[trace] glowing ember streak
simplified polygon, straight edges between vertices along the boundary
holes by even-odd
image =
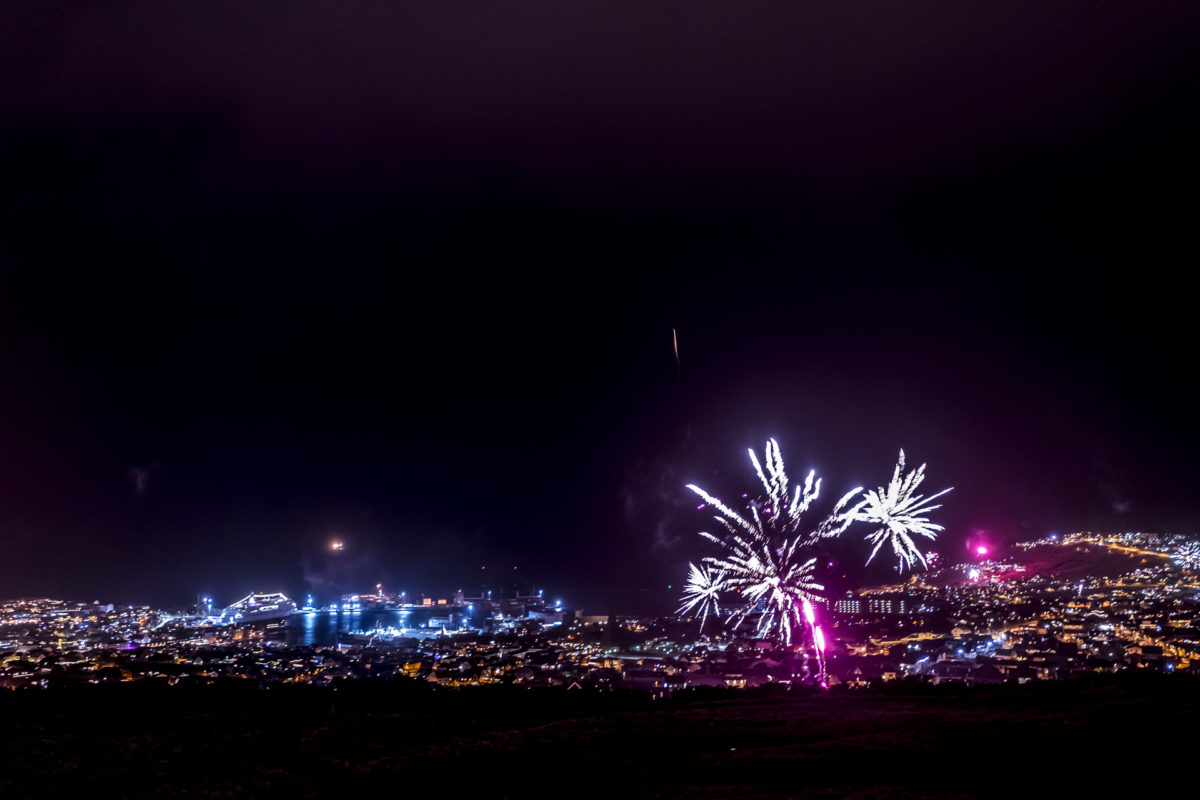
[[[807,598],[803,600],[803,610],[805,618],[809,625],[815,624],[815,615],[813,607],[810,601]]]
[[[822,653],[826,650],[826,644],[822,629],[818,626],[813,629],[814,638],[817,649]]]

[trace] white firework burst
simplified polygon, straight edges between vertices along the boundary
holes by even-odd
[[[715,616],[720,615],[719,594],[726,589],[723,582],[724,573],[716,574],[706,566],[697,566],[693,563],[689,563],[690,571],[681,600],[682,604],[676,613],[681,614],[699,615],[701,619],[700,629],[702,632],[707,616],[711,613]]]
[[[819,496],[821,482],[811,471],[802,485],[790,486],[778,443],[773,439],[767,442],[764,467],[753,450],[749,451],[751,462],[766,494],[748,503],[748,514],[744,516],[694,484],[687,487],[718,512],[714,519],[725,529],[725,537],[700,533],[725,551],[720,557],[707,556],[701,562],[722,575],[720,590],[740,592],[743,606],[733,614],[736,629],[751,615],[759,614],[756,632],[759,637],[777,636],[784,644],[791,644],[793,634],[802,623],[801,607],[805,599],[816,599],[824,587],[813,580],[816,558],[803,558],[805,549],[819,538],[839,535],[853,520],[859,506],[849,507],[850,501],[862,490],[857,488],[840,499],[831,514],[809,531],[801,531],[802,516]],[[685,593],[685,603],[691,598]]]
[[[865,538],[875,545],[866,563],[872,560],[885,543],[889,543],[898,559],[901,571],[917,562],[927,567],[926,560],[912,538],[919,535],[933,541],[944,528],[926,518],[929,513],[941,507],[933,501],[951,491],[952,486],[928,497],[915,493],[924,480],[925,464],[905,475],[905,456],[902,449],[891,482],[886,486],[865,493],[863,502],[856,508],[855,519],[879,527]]]

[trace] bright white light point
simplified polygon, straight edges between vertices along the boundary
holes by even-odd
[[[826,645],[825,639],[821,628],[819,626],[814,628],[814,638],[818,651],[824,652]]]

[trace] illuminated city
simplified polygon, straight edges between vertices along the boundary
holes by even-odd
[[[1062,680],[1131,670],[1200,674],[1200,547],[1193,538],[1138,533],[1112,534],[1073,533],[1014,544],[999,558],[983,557],[915,575],[896,585],[867,587],[815,602],[825,646],[816,648],[756,637],[758,627],[697,630],[694,617],[594,614],[538,592],[527,595],[423,597],[416,603],[383,591],[342,596],[321,609],[308,600],[302,609],[282,595],[250,595],[220,610],[207,597],[185,611],[33,599],[7,601],[0,606],[0,687],[9,689],[127,681],[201,684],[232,678],[325,686],[345,678],[411,678],[446,686],[502,684],[644,690],[660,696],[686,688],[813,685],[825,669],[828,685],[853,688],[902,679],[967,685]],[[746,611],[711,609],[714,621]]]

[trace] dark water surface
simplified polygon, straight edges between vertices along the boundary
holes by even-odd
[[[340,635],[370,630],[374,628],[393,628],[424,627],[431,615],[430,611],[415,609],[411,611],[372,610],[350,613],[315,612],[293,614],[286,619],[285,636],[286,644],[295,646],[318,645],[331,646],[337,644]]]

